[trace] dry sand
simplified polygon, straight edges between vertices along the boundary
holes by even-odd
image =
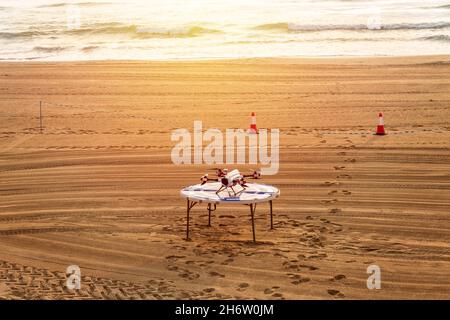
[[[409,299],[450,298],[450,57],[306,59],[262,59],[233,61],[171,62],[4,63],[0,63],[0,298],[53,299],[67,298],[146,299],[203,298],[310,299]],[[219,207],[213,216],[212,227],[208,228],[206,206],[195,207],[192,216],[192,241],[184,241],[186,202],[178,196],[181,187],[197,182],[208,166],[174,166],[170,159],[170,132],[177,127],[192,130],[194,120],[202,120],[205,128],[247,128],[251,111],[257,112],[259,127],[281,129],[281,165],[279,175],[266,177],[263,181],[278,186],[283,194],[275,203],[275,230],[270,231],[267,205],[258,206],[256,225],[258,244],[252,244],[248,208],[243,206]],[[77,293],[64,288],[65,270],[68,265],[80,265],[82,272],[82,289]],[[382,290],[368,290],[366,269],[371,263],[381,266]],[[379,110],[384,112],[388,135],[383,137],[373,135]],[[39,100],[43,100],[44,132],[39,134]]]

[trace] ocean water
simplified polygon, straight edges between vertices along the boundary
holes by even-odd
[[[0,60],[68,60],[151,59],[160,60],[270,57],[325,56],[374,56],[450,54],[450,0],[407,1],[363,0],[164,0],[97,1],[29,0],[1,0],[0,5]]]

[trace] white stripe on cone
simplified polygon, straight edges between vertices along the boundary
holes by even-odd
[[[384,121],[382,113],[380,113],[379,116],[379,125],[384,126]]]
[[[252,112],[251,117],[251,122],[250,127],[248,131],[250,133],[258,133],[258,131],[256,123],[256,116],[254,112]]]

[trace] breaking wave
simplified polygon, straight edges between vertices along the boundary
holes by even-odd
[[[60,52],[65,50],[69,48],[63,47],[49,47],[37,46],[32,49],[38,52],[49,53],[51,53]]]
[[[46,32],[34,31],[22,31],[20,32],[0,32],[0,38],[5,39],[12,39],[31,38],[46,35],[48,34]]]
[[[171,37],[175,38],[190,37],[195,37],[208,34],[220,33],[221,31],[213,29],[210,29],[199,26],[191,26],[183,28],[165,29],[151,28],[134,25],[129,25],[112,24],[102,27],[92,27],[76,29],[67,32],[72,34],[79,35],[106,34],[123,35],[127,35],[133,38],[145,39],[146,38],[166,38]]]
[[[292,23],[270,23],[256,26],[254,29],[259,30],[273,31],[284,32],[300,32],[323,31],[348,31],[371,30],[366,24],[342,25],[303,25]],[[379,30],[412,30],[435,29],[441,29],[450,27],[450,22],[443,22],[425,23],[409,23],[387,24],[381,24]]]
[[[196,37],[204,35],[223,33],[219,30],[206,28],[201,26],[192,26],[169,29],[163,29],[144,27],[136,25],[125,25],[118,23],[109,23],[105,24],[98,24],[71,30],[72,29],[45,30],[40,30],[13,32],[0,32],[0,38],[7,39],[26,39],[39,37],[73,35],[77,36],[98,35],[124,35],[135,39],[158,38],[177,38]]]
[[[68,2],[70,3],[58,3],[43,5],[38,6],[37,8],[60,8],[70,6],[86,7],[108,5],[114,4],[118,4],[120,3],[108,2],[82,2],[74,3]]]
[[[421,40],[425,40],[438,41],[443,41],[450,42],[450,36],[448,35],[433,35],[435,36],[430,36],[421,38]]]

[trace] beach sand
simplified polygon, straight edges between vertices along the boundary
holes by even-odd
[[[0,63],[0,298],[27,299],[254,299],[450,299],[450,56],[429,57],[306,59],[246,59],[234,61],[146,62]],[[209,165],[175,166],[171,161],[171,131],[177,128],[193,129],[193,120],[202,120],[204,128],[248,128],[250,112],[256,112],[259,128],[280,128],[280,170],[277,175],[264,177],[262,182],[280,187],[281,197],[274,201],[274,230],[269,230],[268,204],[260,204],[256,211],[256,244],[252,243],[248,208],[244,206],[219,206],[212,218],[212,227],[207,227],[206,205],[195,206],[191,215],[191,241],[185,241],[186,203],[178,193],[183,186],[197,183]],[[64,287],[68,265],[79,265],[82,273],[81,291],[71,291]],[[381,268],[381,290],[369,290],[366,285],[367,267],[374,264]],[[378,120],[378,112],[384,112],[387,136],[373,136]],[[39,101],[43,101],[43,133],[39,129]],[[252,166],[236,166],[244,172]]]

